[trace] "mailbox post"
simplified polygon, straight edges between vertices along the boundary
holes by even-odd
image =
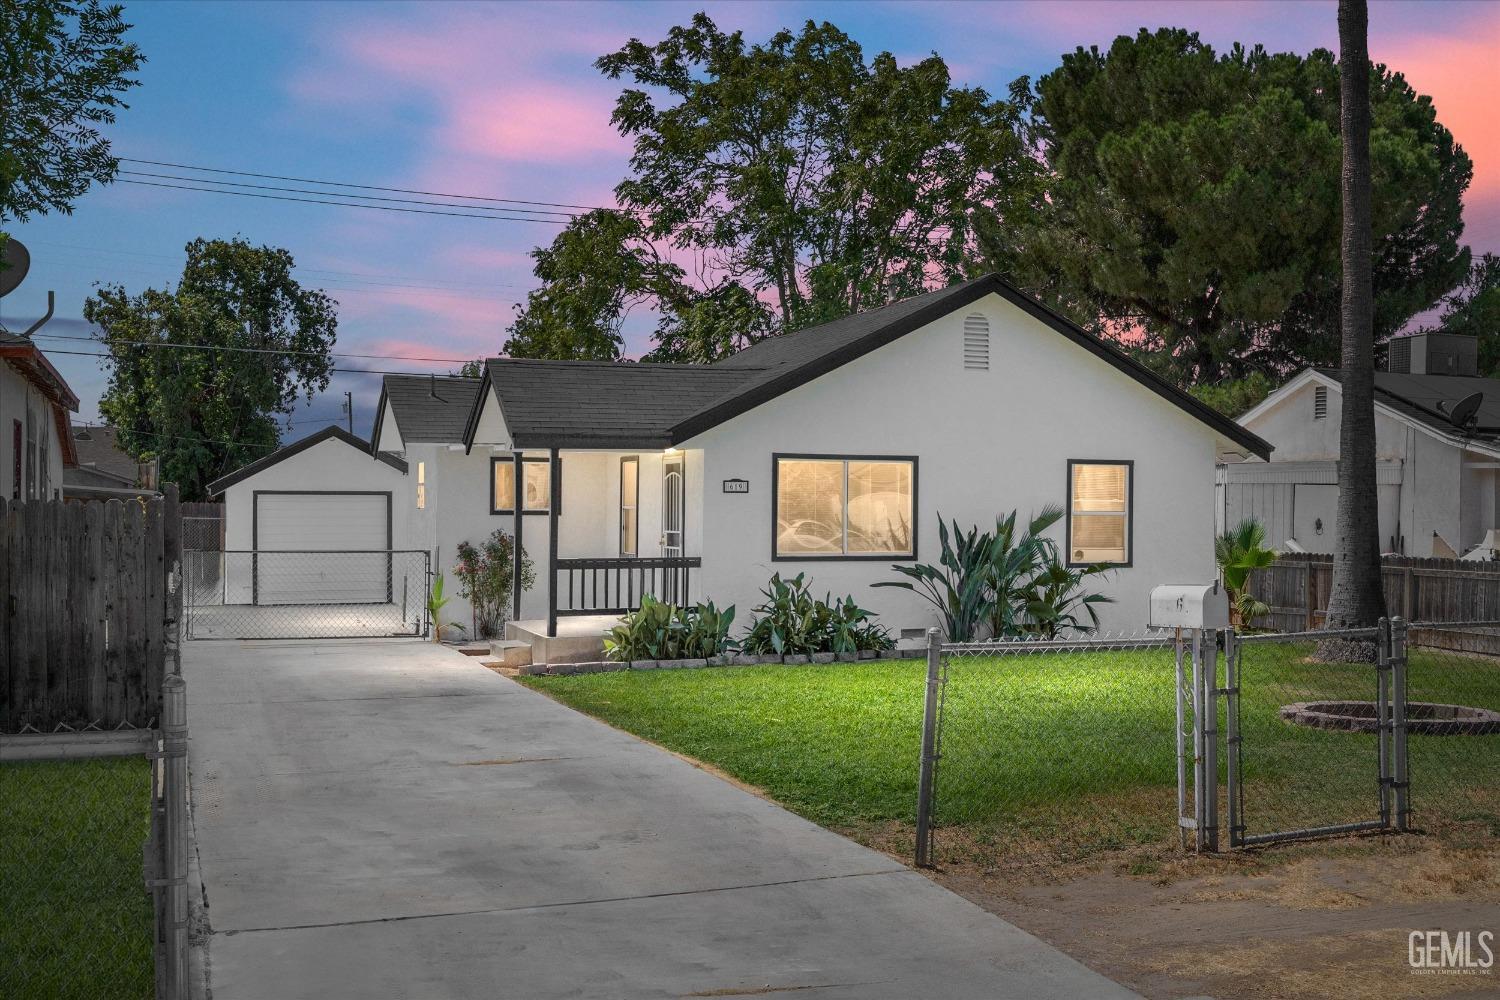
[[[1187,829],[1194,830],[1197,850],[1218,850],[1218,763],[1217,700],[1219,694],[1216,633],[1228,627],[1228,604],[1226,591],[1217,583],[1206,585],[1168,585],[1156,587],[1151,595],[1149,624],[1156,628],[1173,628],[1176,633],[1176,731],[1179,822],[1185,847]],[[1193,809],[1189,814],[1187,784],[1189,741],[1192,754]],[[1184,641],[1189,652],[1190,663],[1185,663]]]

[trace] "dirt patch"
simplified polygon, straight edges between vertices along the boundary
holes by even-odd
[[[1408,963],[1408,935],[1412,930],[1500,931],[1500,849],[1489,839],[1481,848],[1420,837],[1373,837],[1360,840],[1297,845],[1211,858],[1136,852],[1045,882],[955,866],[932,873],[935,880],[1150,998],[1205,996],[1253,1000],[1311,997],[1500,997],[1500,967],[1486,975],[1414,974]]]

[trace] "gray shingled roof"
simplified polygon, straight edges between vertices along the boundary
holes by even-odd
[[[1376,399],[1419,423],[1448,434],[1463,433],[1463,429],[1455,425],[1439,407],[1440,402],[1450,405],[1471,394],[1478,393],[1483,396],[1471,436],[1487,440],[1500,439],[1500,380],[1481,376],[1464,376],[1400,373],[1377,371],[1375,375]],[[1317,369],[1322,374],[1342,383],[1342,372],[1338,369]]]
[[[1256,455],[1269,458],[1270,444],[1166,381],[1114,347],[1094,337],[992,274],[810,328],[762,341],[713,366],[658,365],[490,359],[485,378],[493,384],[517,447],[657,448],[675,445],[806,383],[992,292],[998,295]],[[477,406],[465,433],[467,441],[479,419]]]
[[[706,405],[730,395],[761,374],[758,369],[733,369],[710,366],[641,364],[580,361],[544,361],[498,358],[487,361],[487,370],[514,442],[518,447],[584,447],[663,448],[671,445],[671,427]]]
[[[74,439],[79,467],[90,467],[107,476],[121,480],[128,485],[134,485],[139,475],[139,466],[135,459],[118,447],[116,440],[117,431],[114,427],[102,425],[97,426],[86,425],[74,427]]]
[[[381,398],[391,404],[402,442],[457,443],[463,442],[465,429],[481,384],[480,378],[438,377],[415,375],[385,375]],[[384,414],[383,402],[376,413],[377,429]]]

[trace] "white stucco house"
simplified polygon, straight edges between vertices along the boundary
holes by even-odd
[[[341,535],[341,544],[373,545],[387,531],[393,547],[427,550],[436,569],[450,572],[457,543],[479,541],[498,527],[519,537],[536,567],[537,586],[519,596],[512,614],[538,637],[591,628],[638,605],[641,593],[738,606],[744,618],[772,574],[808,573],[817,591],[853,595],[896,633],[918,634],[935,621],[930,608],[909,591],[871,586],[895,578],[892,563],[939,560],[938,519],[991,526],[998,514],[1067,505],[1058,538],[1075,563],[1109,562],[1116,567],[1099,586],[1117,600],[1103,610],[1105,628],[1136,630],[1146,623],[1149,590],[1162,582],[1213,580],[1214,466],[1229,457],[1271,455],[1263,438],[1210,409],[991,275],[760,343],[715,365],[701,366],[490,359],[480,379],[387,376],[368,448],[327,431],[213,485],[226,496],[230,545],[265,546],[269,490],[335,499],[270,501],[285,511],[359,507],[360,541]],[[391,504],[383,522],[380,503],[359,497],[390,492]],[[277,527],[305,544],[317,531]]]
[[[1387,370],[1375,374],[1375,402],[1379,536],[1385,552],[1416,557],[1451,557],[1472,554],[1500,524],[1500,381],[1477,376],[1477,341],[1472,337],[1427,333],[1397,339],[1389,345]],[[1337,369],[1306,369],[1240,418],[1241,425],[1275,446],[1270,460],[1227,462],[1218,469],[1216,504],[1221,526],[1252,516],[1266,525],[1269,545],[1280,550],[1328,553],[1333,551],[1341,411],[1341,379]],[[1472,413],[1454,412],[1461,400],[1477,396]]]
[[[3,496],[16,500],[57,498],[62,490],[64,470],[77,464],[70,424],[70,414],[78,411],[79,398],[31,339],[0,330],[0,488]]]

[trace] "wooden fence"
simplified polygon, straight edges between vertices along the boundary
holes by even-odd
[[[1382,575],[1388,614],[1414,622],[1500,622],[1500,562],[1478,562],[1453,559],[1425,559],[1390,556],[1382,561]],[[1333,561],[1330,555],[1287,554],[1265,569],[1254,572],[1249,587],[1251,593],[1270,608],[1270,613],[1254,622],[1258,626],[1284,632],[1317,629],[1324,622],[1331,592]]]
[[[176,487],[168,486],[164,498],[82,504],[53,501],[0,501],[0,661],[0,732],[15,732],[28,725],[47,732],[61,726],[113,728],[120,725],[148,726],[160,716],[163,676],[180,670],[178,623],[181,613],[181,519]]]

